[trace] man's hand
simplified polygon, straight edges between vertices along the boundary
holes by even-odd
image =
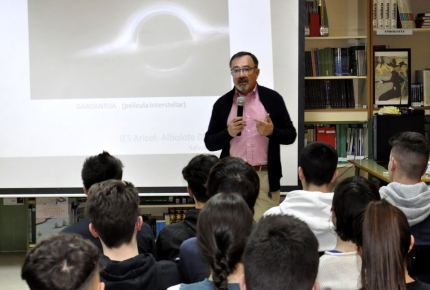
[[[271,119],[269,114],[268,113],[266,117],[267,121],[268,122],[262,121],[264,120],[254,119],[254,120],[256,123],[256,127],[259,134],[263,136],[268,136],[272,135],[274,127],[274,126]]]
[[[230,136],[235,137],[239,132],[243,132],[242,131],[246,125],[246,121],[242,118],[244,117],[237,117],[233,119],[232,120],[228,126],[228,132]]]

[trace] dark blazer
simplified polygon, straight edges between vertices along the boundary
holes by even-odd
[[[291,121],[285,104],[281,95],[275,91],[265,87],[257,85],[258,92],[260,100],[272,120],[274,127],[273,135],[268,136],[269,141],[268,154],[268,174],[270,191],[278,191],[280,188],[280,179],[282,176],[282,172],[280,156],[280,144],[287,145],[291,144],[295,141],[297,134],[292,122]],[[221,97],[214,104],[209,126],[204,139],[206,147],[211,151],[222,150],[220,158],[222,158],[230,155],[230,142],[233,137],[230,136],[227,129],[227,120],[232,107],[235,88]]]

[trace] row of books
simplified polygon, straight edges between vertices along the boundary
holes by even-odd
[[[330,79],[332,80],[305,80],[305,109],[337,108],[355,108],[355,100],[354,95],[353,80],[347,79],[336,80]]]
[[[348,160],[365,159],[365,130],[367,130],[367,124],[348,124],[326,125],[319,125],[315,124],[313,125],[305,125],[305,132],[304,141],[305,146],[310,143],[316,141],[325,142],[331,145],[337,150],[339,162],[345,162]]]
[[[430,12],[426,12],[428,13],[421,13],[417,14],[417,16],[415,20],[416,28],[430,28]]]
[[[413,84],[411,94],[412,98],[411,101],[413,102],[417,102],[419,101],[421,106],[430,106],[430,68],[423,70],[416,70],[415,73],[415,91]],[[415,97],[414,99],[414,95],[415,93]],[[417,99],[418,96],[418,101]]]
[[[306,0],[305,29],[305,36],[315,37],[324,36],[329,36],[329,32],[328,17],[326,6],[324,0]]]
[[[411,7],[410,0],[373,0],[373,28],[378,29],[389,29],[404,28],[408,29],[415,28],[414,16]]]
[[[364,45],[357,46],[352,46],[348,48],[334,48],[328,47],[320,49],[315,49],[311,51],[305,51],[305,72],[306,76],[363,76],[367,75],[366,62],[366,50]]]

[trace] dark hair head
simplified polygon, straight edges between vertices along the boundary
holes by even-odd
[[[89,189],[85,210],[85,214],[89,219],[100,238],[108,248],[115,248],[125,243],[130,243],[134,233],[139,213],[138,207],[139,203],[138,190],[129,182],[124,182],[117,180],[109,180],[95,184]]]
[[[429,161],[430,146],[429,142],[422,134],[414,132],[401,132],[392,137],[389,142],[392,147],[391,154],[397,161],[401,171],[406,176],[413,179],[420,178],[424,171],[427,167],[428,159]]]
[[[231,67],[232,61],[236,58],[237,58],[248,55],[249,56],[251,57],[254,63],[255,67],[258,67],[258,60],[255,55],[249,52],[242,51],[233,55],[230,60],[229,65],[231,69]]]
[[[245,274],[246,285],[248,290],[259,289],[268,289],[279,290],[284,289],[307,290],[311,289],[316,279],[319,263],[318,242],[315,236],[306,224],[302,221],[294,217],[286,215],[270,215],[262,217],[254,228],[246,246],[244,254]]]
[[[191,191],[196,200],[199,202],[205,203],[208,199],[205,186],[208,178],[209,172],[212,167],[219,159],[217,156],[208,154],[202,154],[198,155],[191,159],[187,166],[183,168],[182,173],[184,179],[186,180]]]
[[[237,193],[242,196],[252,211],[253,211],[259,192],[260,184],[258,175],[253,167],[240,158],[232,157],[225,157],[213,166],[209,174],[206,188],[207,188],[206,194],[209,198],[219,192],[230,193]]]
[[[219,193],[209,199],[200,213],[197,224],[197,242],[200,254],[210,263],[215,289],[227,289],[227,278],[231,273],[235,271],[237,264],[242,261],[242,256],[245,246],[247,238],[251,232],[253,224],[253,217],[250,210],[242,197],[237,194],[231,193]]]
[[[93,279],[99,271],[99,251],[97,247],[89,241],[76,234],[56,234],[38,243],[34,249],[29,253],[24,262],[21,273],[21,277],[26,281],[30,289],[34,290],[39,289],[62,290],[79,290],[90,289],[89,286],[92,285]]]
[[[380,195],[376,186],[366,179],[360,176],[353,176],[345,179],[338,184],[334,190],[334,193],[332,205],[332,210],[335,214],[336,218],[336,222],[335,226],[337,235],[344,241],[354,241],[354,235],[353,226],[354,220],[367,206],[371,201],[380,200]]]
[[[81,173],[82,178],[84,186],[88,190],[93,184],[104,181],[110,179],[114,179],[121,180],[123,171],[122,172],[123,165],[121,161],[104,150],[101,154],[94,156],[88,157],[85,161]]]
[[[304,176],[307,184],[313,184],[319,186],[330,183],[332,179],[337,167],[338,157],[336,150],[332,146],[327,143],[321,142],[313,142],[306,146],[303,150],[300,155],[300,165],[303,171]]]
[[[354,232],[357,245],[362,254],[362,265],[361,276],[363,287],[367,290],[389,289],[406,290],[405,272],[406,268],[406,260],[410,245],[411,239],[410,229],[407,218],[402,211],[385,200],[370,202],[366,209],[356,220],[354,224]]]

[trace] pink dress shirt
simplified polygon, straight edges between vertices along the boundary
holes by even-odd
[[[244,160],[252,166],[259,165],[267,165],[267,160],[269,139],[265,136],[261,136],[257,131],[255,119],[267,121],[266,118],[267,113],[259,98],[257,86],[246,96],[243,113],[244,120],[246,120],[247,124],[240,136],[235,136],[230,142],[230,156],[242,158]],[[233,118],[237,117],[237,98],[241,95],[236,91],[233,99],[233,103],[227,122],[227,127]]]

